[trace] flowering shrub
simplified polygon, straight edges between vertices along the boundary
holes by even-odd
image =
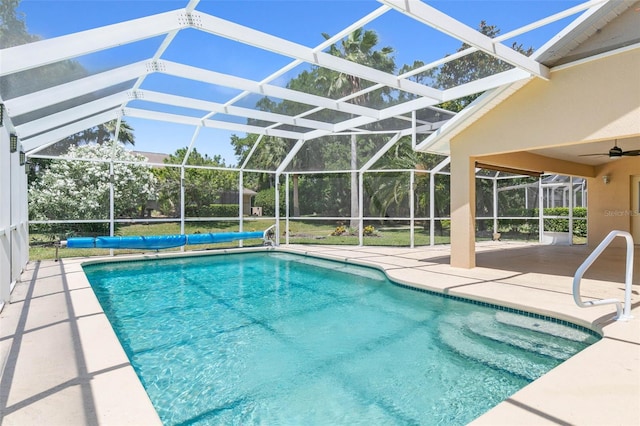
[[[363,235],[366,236],[371,236],[375,234],[375,229],[372,225],[368,225],[363,228]]]
[[[29,212],[31,220],[54,220],[109,219],[110,182],[109,163],[90,161],[73,161],[61,160],[52,162],[50,167],[46,169],[40,179],[29,186]],[[113,163],[115,217],[139,216],[147,200],[157,199],[156,180],[149,167],[143,164],[135,164]],[[97,145],[93,144],[70,148],[67,157],[90,160],[103,159],[110,159],[113,151],[115,161],[145,163],[147,158],[125,150],[120,144],[113,148],[112,144]]]
[[[330,234],[333,236],[340,236],[347,232],[346,228],[343,226],[339,226]]]

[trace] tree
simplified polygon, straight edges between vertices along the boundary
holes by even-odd
[[[434,76],[437,88],[445,89],[473,81],[510,69],[511,65],[496,58],[482,51],[477,51],[458,59],[444,64]],[[476,94],[445,102],[440,107],[456,112],[460,111],[483,93]],[[484,20],[480,22],[478,29],[483,35],[494,38],[500,34],[500,30],[497,26],[488,24]],[[529,56],[534,52],[532,47],[525,49],[521,43],[513,42],[512,48],[522,54]],[[457,51],[458,52],[468,49],[470,45],[463,43]]]
[[[112,141],[115,136],[115,127],[118,120],[111,121],[76,134],[57,142],[46,148],[45,154],[52,156],[62,156],[66,153],[73,147],[90,145],[91,144],[106,144]],[[33,183],[39,180],[43,176],[43,172],[49,168],[53,160],[45,158],[30,158],[31,166],[28,179],[29,183]],[[121,122],[121,128],[118,139],[123,145],[135,145],[134,129],[123,120]]]
[[[29,185],[29,214],[31,220],[54,220],[58,219],[73,220],[94,220],[109,219],[110,175],[108,162],[103,162],[72,160],[61,160],[52,162],[49,168],[42,172],[41,179]],[[121,145],[97,145],[93,144],[80,147],[70,147],[67,157],[91,160],[110,160],[114,153],[114,160],[141,163],[137,164],[114,163],[114,169],[115,211],[116,217],[139,216],[147,200],[156,198],[156,180],[149,167],[145,165],[146,158],[125,150]]]
[[[287,83],[287,88],[309,94],[339,98],[357,92],[373,84],[358,77],[315,66],[302,72]],[[392,72],[396,67],[391,55],[394,50],[390,47],[374,50],[379,38],[375,32],[357,29],[338,45],[331,46],[328,53],[387,72]],[[306,144],[292,160],[290,170],[306,170],[312,165],[321,169],[328,161],[334,162],[339,157],[351,158],[351,169],[356,170],[358,154],[366,151],[374,145],[362,137],[358,146],[355,137],[351,138],[350,150],[337,152],[335,147],[341,139],[334,137],[325,137],[322,143]],[[272,170],[278,166],[292,147],[291,141],[270,137],[264,137],[251,162],[252,166]],[[286,100],[275,102],[266,97],[257,102],[257,107],[262,110],[294,116],[308,110],[308,106]],[[352,101],[360,105],[383,106],[388,100],[389,89],[385,88],[359,96]],[[253,134],[243,138],[231,138],[240,164],[244,160],[250,148],[257,138]],[[293,214],[297,217],[300,213],[299,191],[300,181],[306,177],[292,172]],[[345,114],[327,109],[314,114],[314,119],[332,122],[343,120]],[[358,216],[358,191],[352,191],[352,217]],[[357,172],[352,173],[352,188],[358,188]],[[249,124],[264,125],[261,121],[249,120]]]
[[[80,63],[74,60],[65,60],[25,71],[16,73],[0,78],[0,92],[4,99],[9,99],[85,77],[89,74]],[[39,41],[41,37],[28,33],[25,22],[25,16],[17,11],[21,0],[1,0],[0,5],[0,48],[6,48]],[[113,120],[71,136],[56,143],[47,148],[47,154],[52,155],[59,155],[65,153],[73,145],[96,143],[102,144],[111,141],[114,137],[117,120]],[[124,144],[135,145],[133,130],[126,122],[122,120],[118,140]],[[51,160],[41,159],[32,159],[33,170],[44,171],[49,167]],[[100,96],[100,92],[93,95],[85,95],[74,101],[65,101],[63,105],[75,102],[74,106],[84,101],[88,102]],[[46,115],[60,111],[60,104],[52,107],[44,108],[41,114]],[[29,181],[34,181],[38,179],[41,173],[31,172]]]
[[[260,144],[255,151],[250,162],[250,168],[260,168],[266,170],[275,170],[280,165],[294,145],[294,141],[272,136],[263,136]],[[266,111],[292,116],[298,115],[308,108],[301,104],[287,100],[277,103],[266,97],[257,102],[257,108]],[[247,157],[251,149],[258,139],[258,135],[250,134],[243,138],[233,135],[231,141],[239,164],[242,164]],[[300,75],[287,83],[287,88],[307,92],[314,90],[307,85],[316,80],[315,72],[303,71]],[[253,182],[255,191],[271,188],[275,185],[272,173],[261,174],[257,182]],[[291,165],[293,169],[305,168],[310,164],[309,150],[304,150],[292,159]],[[293,190],[293,215],[297,217],[300,213],[298,190],[299,184],[299,174],[292,174]],[[264,126],[265,122],[250,119],[247,124],[260,126]],[[319,161],[319,156],[315,155],[315,160]]]
[[[319,143],[307,142],[294,158],[290,170],[305,169],[311,162],[319,168],[330,165],[343,169],[358,170],[358,158],[362,158],[378,149],[384,136],[372,134],[354,136],[345,145],[343,136],[324,136]],[[414,75],[409,79],[419,83],[443,89],[471,81],[508,69],[510,66],[482,52],[476,52],[437,68]],[[319,67],[310,67],[288,82],[288,88],[310,94],[340,98],[351,95],[374,84],[358,77]],[[330,47],[329,52],[333,55],[389,73],[394,71],[393,49],[389,47],[377,49],[378,38],[376,32],[360,29],[355,31],[339,43]],[[440,157],[414,153],[408,143],[400,143],[377,163],[378,168],[408,168],[429,169],[443,159]],[[382,185],[382,181],[374,182],[372,177],[365,182],[375,194],[376,214],[385,214],[391,209],[397,208],[408,194],[408,181],[398,185]],[[280,139],[265,137],[255,152],[251,166],[274,170],[291,147]],[[382,109],[395,103],[415,99],[417,95],[384,87],[353,98],[350,103]],[[317,199],[323,199],[328,185],[320,185],[317,177],[309,175],[298,175],[293,173],[293,203],[295,216],[300,211],[297,199],[298,186],[314,191]],[[256,104],[262,110],[294,116],[309,108],[287,100],[277,102],[265,97]],[[449,188],[448,177],[439,174],[436,180],[436,216],[448,215]],[[419,194],[416,207],[427,210],[428,180],[425,175],[415,176]],[[241,163],[257,138],[256,134],[243,138],[237,138],[233,143]],[[311,116],[315,119],[334,123],[345,120],[345,114],[328,109],[324,109]],[[479,95],[475,95],[439,105],[454,112],[460,110]],[[479,27],[481,32],[490,37],[499,35],[499,30],[483,21]],[[358,192],[351,191],[351,217],[358,217]],[[418,111],[418,119],[425,114],[425,119],[432,120],[442,113],[428,111]],[[419,60],[410,65],[403,65],[400,74],[425,65]],[[382,130],[383,123],[374,123],[361,127],[370,130]],[[354,171],[351,175],[351,188],[358,188],[357,175]],[[514,43],[513,48],[524,54],[530,54],[533,49],[525,49]],[[463,50],[470,47],[464,44],[458,50]],[[336,203],[337,194],[329,201]],[[315,180],[307,185],[304,180]],[[305,203],[310,198],[304,195]],[[252,121],[259,125],[264,123]],[[351,226],[356,226],[353,220]]]
[[[215,203],[219,200],[222,191],[237,189],[237,182],[233,172],[220,170],[188,168],[185,171],[185,206],[197,215],[203,208]],[[165,214],[180,215],[176,209],[180,199],[181,172],[179,167],[166,167],[153,170],[158,180],[160,190],[159,197],[160,210]],[[194,148],[190,154],[186,164],[196,166],[226,167],[224,161],[219,155],[211,158],[207,155],[202,155]],[[165,164],[182,164],[188,148],[181,148],[164,160]]]
[[[8,75],[0,78],[0,89],[3,99],[9,99],[67,82],[86,76],[87,72],[77,61],[65,60],[36,68]],[[0,5],[0,48],[7,48],[37,41],[41,38],[28,32],[24,19],[24,15],[16,11],[21,0],[1,0]]]
[[[391,74],[396,68],[394,59],[392,55],[394,51],[392,47],[384,47],[379,50],[374,50],[379,41],[376,31],[359,28],[350,33],[339,45],[335,44],[331,45],[328,52],[332,55]],[[344,73],[340,73],[322,68],[319,72],[319,80],[328,85],[328,94],[340,98],[356,93],[374,84],[355,76]],[[373,91],[355,97],[353,103],[360,105],[380,104],[384,100],[379,94],[373,95]],[[329,39],[330,35],[322,33],[325,39]]]
[[[93,143],[102,144],[107,143],[114,139],[116,132],[117,120],[113,120],[88,129],[87,129],[66,139],[73,144]],[[118,134],[118,141],[125,145],[135,145],[134,130],[126,121],[121,120],[120,127]]]
[[[21,0],[3,0],[0,4],[0,47],[3,48],[24,44],[33,41],[37,40],[37,37],[30,35],[27,31],[23,18],[18,16],[17,9]]]
[[[355,63],[368,66],[389,73],[395,71],[395,63],[392,54],[394,49],[386,46],[379,50],[373,50],[379,41],[376,31],[359,29],[352,32],[341,42],[340,46],[334,44],[330,46],[329,53]],[[323,69],[318,80],[328,83],[328,94],[340,98],[357,93],[371,84],[356,76]],[[358,192],[357,157],[357,139],[355,133],[351,138],[350,151],[351,165],[351,228],[357,227],[358,205]],[[373,106],[384,102],[384,93],[388,94],[388,88],[382,91],[368,92],[353,99],[354,104]],[[327,34],[323,34],[326,40],[331,37]]]
[[[396,174],[394,181],[387,178],[388,174],[372,173],[365,181],[365,191],[371,197],[369,206],[371,215],[386,216],[400,216],[408,213],[401,210],[406,207],[406,200],[410,193],[408,173]],[[405,170],[417,169],[422,170],[430,170],[443,160],[443,156],[428,153],[416,152],[411,147],[410,139],[406,137],[401,140],[390,150],[382,156],[374,166],[378,169]],[[429,175],[425,173],[415,173],[416,216],[428,216],[429,200],[430,196],[429,185]],[[448,181],[438,177],[435,182],[435,191],[434,208],[436,217],[441,217],[447,214],[450,199]],[[436,221],[437,230],[442,230],[440,221]],[[398,211],[390,211],[394,208]]]
[[[267,169],[275,170],[282,162],[293,146],[293,141],[274,137],[266,137],[255,154],[256,162]],[[305,70],[286,84],[288,89],[314,94],[322,93],[322,87],[317,85],[318,66],[309,71]],[[256,104],[259,109],[291,116],[296,116],[306,111],[308,107],[299,103],[286,100],[276,103],[265,97]],[[290,168],[294,170],[306,169],[310,164],[312,156],[317,163],[322,163],[317,151],[310,151],[308,144],[291,159]],[[300,174],[292,173],[292,203],[294,216],[300,216],[299,188]],[[268,175],[268,179],[272,179],[274,175]],[[270,186],[275,183],[270,180]]]
[[[419,83],[429,85],[443,90],[483,78],[510,69],[511,65],[481,51],[477,51],[458,59],[447,63],[438,69],[433,69],[415,75],[409,78]],[[493,199],[486,196],[491,193],[489,186],[491,182],[484,179],[478,179],[476,183],[477,190],[476,207],[479,215],[486,215],[493,209]],[[449,202],[450,189],[448,179],[443,177],[436,181],[435,210],[437,216],[444,216]],[[483,93],[479,93],[446,102],[437,106],[458,113]],[[478,28],[481,33],[491,38],[498,36],[501,32],[496,26],[487,24],[486,21],[481,21]],[[533,48],[525,49],[522,44],[518,44],[514,42],[511,47],[520,53],[528,56],[533,53]],[[424,65],[421,61],[416,61],[411,65],[404,65],[400,71],[400,75]],[[408,101],[417,97],[411,94],[401,93],[400,97],[402,101]],[[469,45],[463,43],[457,51],[458,52],[468,49]],[[427,182],[416,178],[418,189]],[[408,159],[412,157],[411,153],[405,151],[402,157]],[[376,196],[384,200],[384,195],[377,192]],[[392,192],[393,197],[397,198],[398,194]],[[484,222],[479,222],[479,226],[484,226]],[[422,200],[418,200],[420,205]],[[441,222],[437,222],[438,227]]]

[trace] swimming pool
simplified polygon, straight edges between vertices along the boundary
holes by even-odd
[[[414,290],[390,282],[377,270],[280,252],[262,252],[88,265],[83,269],[164,424],[465,424],[599,338],[583,329]]]

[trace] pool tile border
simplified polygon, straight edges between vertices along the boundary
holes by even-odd
[[[549,316],[500,305],[444,293],[400,283],[389,279],[392,284],[414,291],[426,293],[444,298],[463,302],[490,308],[505,312],[517,314],[536,319],[543,320],[572,328],[586,333],[599,338],[603,337],[601,334],[594,330],[572,322]]]

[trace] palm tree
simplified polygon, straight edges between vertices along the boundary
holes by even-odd
[[[266,137],[254,154],[253,162],[267,170],[271,169],[275,170],[280,163],[284,160],[290,148],[290,145],[287,140],[277,137]],[[275,183],[273,180],[274,174],[267,174],[269,181],[269,187],[273,187]]]
[[[329,53],[355,63],[363,65],[382,71],[390,73],[396,69],[392,47],[384,47],[380,50],[373,50],[378,42],[378,34],[372,30],[364,30],[360,28],[351,33],[338,45],[334,44],[329,49]],[[327,74],[321,75],[321,79],[327,79],[329,83],[329,94],[344,97],[355,93],[369,86],[368,82],[356,76],[331,71]],[[357,97],[352,101],[358,105],[369,104],[373,101],[379,101],[372,98],[372,92]],[[322,34],[325,39],[329,38],[329,34]]]
[[[275,170],[284,159],[292,147],[291,142],[284,139],[273,137],[265,137],[254,153],[251,163],[266,170]],[[305,111],[308,107],[302,104],[287,100],[280,102],[275,102],[267,97],[263,97],[256,104],[256,108],[265,111],[274,112],[290,116],[295,116]],[[288,89],[319,95],[323,93],[314,86],[317,79],[317,68],[310,71],[305,70],[286,84]],[[307,169],[312,159],[317,166],[320,156],[317,144],[314,152],[309,152],[309,144],[292,159],[290,167],[294,170]],[[257,139],[257,135],[248,135],[244,138],[240,138],[234,135],[231,141],[240,164],[244,161],[249,151]],[[300,175],[292,172],[293,216],[300,216],[299,193],[299,185]],[[249,119],[248,124],[262,127],[271,124],[261,120]],[[257,189],[262,187],[267,175],[261,175]],[[268,186],[272,187],[274,183],[272,179],[273,175],[268,175],[269,179]]]
[[[340,98],[357,92],[372,84],[358,77],[314,66],[311,70],[306,70],[287,83],[287,88],[311,94],[323,96],[329,95]],[[379,38],[375,32],[357,29],[338,45],[332,45],[328,51],[333,55],[386,72],[394,72],[395,64],[391,55],[394,50],[390,47],[374,50]],[[265,138],[254,154],[253,162],[263,167],[273,167],[283,160],[291,147],[284,140],[277,138]],[[324,144],[307,145],[293,158],[291,167],[295,170],[307,168],[311,164],[319,167],[323,161],[322,148]],[[296,115],[306,110],[306,106],[290,101],[275,102],[265,97],[255,105],[262,110],[276,112],[292,116]],[[360,105],[381,105],[386,90],[380,90],[360,96],[350,101]],[[358,185],[357,172],[352,172],[352,184],[351,217],[358,217]],[[300,213],[298,190],[300,176],[296,173],[292,173],[293,199],[293,215],[297,217]],[[357,141],[354,135],[351,139],[351,170],[357,170]],[[244,152],[245,139],[236,138],[233,143],[237,148],[237,154],[241,159]],[[328,121],[334,120],[333,112],[326,110],[318,114]],[[248,120],[249,124],[265,125],[258,120]],[[351,227],[358,226],[352,221]],[[323,34],[326,39],[330,36]]]
[[[75,144],[82,143],[92,143],[103,144],[108,142],[115,137],[116,131],[117,120],[113,120],[91,128],[69,137],[69,141]],[[126,121],[121,120],[119,133],[118,134],[118,141],[125,145],[129,144],[133,146],[135,145],[134,130]]]
[[[341,42],[339,46],[335,44],[330,47],[329,53],[355,63],[368,66],[378,70],[391,73],[395,70],[395,64],[392,54],[394,49],[390,47],[384,47],[380,50],[373,50],[379,41],[376,31],[359,28],[351,33]],[[331,71],[321,73],[319,79],[328,84],[329,95],[339,98],[356,93],[369,86],[368,82],[357,76]],[[355,133],[351,138],[350,156],[351,180],[351,220],[350,227],[357,228],[358,204],[358,176],[356,171],[357,167],[357,139]],[[359,105],[381,104],[384,91],[374,91],[354,98],[352,102]],[[326,39],[330,38],[328,34],[323,34]]]

